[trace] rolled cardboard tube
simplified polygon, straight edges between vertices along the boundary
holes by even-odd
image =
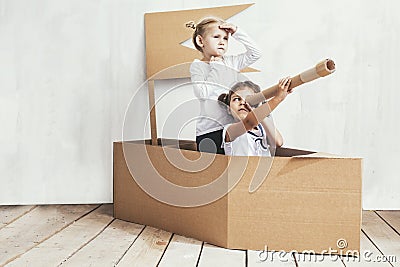
[[[332,74],[335,70],[335,64],[333,60],[329,59],[325,59],[317,64],[316,66],[305,71],[293,77],[290,85],[288,90],[291,90],[296,87],[302,84],[309,82],[318,78],[326,76]],[[279,87],[277,83],[276,85],[266,89],[261,92],[247,97],[246,102],[251,105],[256,105],[274,96]]]

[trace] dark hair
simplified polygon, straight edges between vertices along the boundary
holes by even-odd
[[[199,46],[196,41],[196,37],[199,36],[197,35],[204,36],[205,33],[210,24],[217,23],[223,23],[225,22],[221,19],[216,17],[209,17],[202,19],[199,23],[195,24],[193,21],[189,21],[189,22],[185,24],[186,27],[194,29],[194,32],[192,37],[192,41],[194,45],[198,51],[202,52],[202,47]]]
[[[247,81],[239,82],[232,86],[228,93],[225,93],[221,94],[218,98],[219,101],[228,106],[229,106],[233,93],[234,93],[245,87],[251,88],[254,92],[255,93],[259,93],[260,91],[260,86],[248,80]]]

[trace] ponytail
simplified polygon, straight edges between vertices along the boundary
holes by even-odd
[[[196,25],[194,21],[190,21],[188,22],[184,25],[188,28],[194,29],[195,30],[196,29]]]
[[[229,96],[231,94],[225,93],[221,94],[218,98],[218,101],[222,102],[224,104],[229,106],[229,101],[230,103]]]

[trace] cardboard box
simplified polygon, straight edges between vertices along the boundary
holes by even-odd
[[[166,147],[151,146],[149,141],[114,142],[114,218],[151,226],[227,248],[236,249],[267,250],[303,251],[308,249],[322,254],[330,249],[342,253],[352,250],[359,250],[360,246],[362,169],[362,160],[358,158],[346,158],[311,152],[285,148],[278,149],[274,158],[262,157],[231,157],[223,155],[216,155],[194,151],[195,145],[192,141],[179,141],[180,149],[173,147],[174,141],[170,140]],[[248,161],[245,171],[237,185],[225,196],[209,204],[196,207],[179,207],[163,203],[153,198],[143,191],[133,178],[126,163],[126,159],[142,166],[143,170],[133,175],[148,175],[148,180],[153,173],[146,171],[153,167],[165,178],[175,184],[191,187],[207,184],[222,175],[229,180],[230,175],[235,171],[235,164],[228,164],[233,161],[239,163]],[[199,172],[186,172],[170,163],[166,157],[164,151],[176,156],[182,155],[188,159],[195,160],[201,156],[207,158],[216,156],[209,167]],[[249,185],[258,166],[267,166],[272,160],[272,164],[266,180],[255,192],[249,194]],[[338,247],[338,239],[348,243],[346,247]],[[226,190],[228,184],[221,183],[222,190]]]
[[[191,62],[199,53],[179,44],[192,36],[193,31],[183,26],[189,21],[212,15],[225,19],[249,7],[251,4],[205,9],[153,13],[145,15],[146,53],[151,132],[151,141],[114,142],[114,217],[120,219],[163,229],[178,234],[199,239],[222,247],[236,249],[302,251],[306,250],[321,253],[335,250],[339,253],[351,250],[359,250],[360,244],[361,210],[361,159],[336,157],[331,155],[291,149],[279,149],[274,157],[234,157],[197,152],[193,141],[161,140],[157,138],[154,80],[189,77],[188,64],[181,64]],[[191,165],[201,164],[202,160],[212,162],[207,168],[194,172],[171,163],[170,158],[183,157],[190,160]],[[201,197],[207,198],[215,194],[223,196],[203,205],[195,202],[198,198],[198,189],[207,188],[209,184],[213,184],[212,190],[205,191]],[[168,189],[169,183],[188,188],[182,195]],[[147,194],[154,189],[158,190],[162,199],[171,201],[161,201]],[[261,186],[251,193],[249,187],[255,179]],[[155,182],[162,175],[165,183],[161,186]],[[193,199],[195,205],[188,205],[181,201]],[[172,30],[176,34],[164,36],[163,34]],[[158,40],[162,40],[163,44],[161,51]],[[163,146],[151,145],[163,142]],[[340,246],[347,242],[340,252]],[[180,206],[170,204],[180,202]]]

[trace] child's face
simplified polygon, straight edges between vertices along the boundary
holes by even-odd
[[[244,87],[232,94],[231,99],[229,105],[230,112],[234,119],[237,121],[243,120],[252,109],[245,101],[246,97],[254,94],[254,92],[251,88],[247,87]]]
[[[228,48],[228,32],[224,30],[219,28],[219,24],[213,23],[215,24],[210,25],[202,38],[203,44],[203,48],[202,48],[204,56],[209,57],[213,56],[215,57],[219,57],[223,56],[226,52]]]

